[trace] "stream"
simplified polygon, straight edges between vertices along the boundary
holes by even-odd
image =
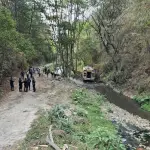
[[[120,113],[124,113],[126,115],[117,115],[117,117],[110,117],[109,118],[116,127],[118,131],[118,133],[121,137],[122,138],[122,142],[126,145],[127,150],[132,150],[136,149],[139,145],[143,145],[145,147],[149,147],[150,145],[150,125],[148,122],[147,124],[147,128],[143,125],[142,127],[140,126],[139,128],[139,124],[143,124],[143,121],[143,120],[147,122],[150,121],[150,113],[143,110],[142,110],[138,104],[128,97],[127,97],[120,93],[115,91],[111,88],[102,83],[83,83],[82,81],[74,79],[71,78],[71,82],[72,81],[78,85],[78,86],[93,90],[105,96],[109,102],[113,106],[115,107],[115,105],[121,108]],[[121,118],[127,117],[128,119],[128,115],[132,115],[131,119],[129,118],[130,121],[124,120],[125,121],[120,121],[119,117],[123,117]],[[108,114],[111,116],[111,113],[114,113],[110,111]],[[131,123],[133,118],[133,121],[135,123]],[[136,119],[137,116],[137,121]]]

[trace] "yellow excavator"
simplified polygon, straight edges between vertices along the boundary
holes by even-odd
[[[85,66],[84,68],[83,66],[83,70],[82,75],[83,81],[94,81],[95,79],[95,71],[93,67],[89,66]]]

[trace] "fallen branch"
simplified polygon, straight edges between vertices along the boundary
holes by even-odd
[[[54,142],[52,134],[52,124],[49,129],[49,137],[51,141],[51,142],[55,143]]]
[[[54,142],[52,134],[52,124],[49,129],[49,134],[46,139],[47,143],[56,150],[61,150]],[[68,145],[65,144],[63,148],[63,150],[69,150],[69,149]]]
[[[57,145],[50,140],[48,136],[47,135],[47,139],[46,140],[50,146],[51,146],[56,150],[61,150]]]

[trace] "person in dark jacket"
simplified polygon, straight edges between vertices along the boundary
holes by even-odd
[[[27,78],[25,78],[24,83],[24,92],[28,92],[28,85]]]
[[[14,81],[12,76],[11,75],[10,82],[11,91],[14,91]]]
[[[27,80],[28,88],[27,86],[28,90],[30,90],[31,80],[28,76]]]
[[[21,78],[19,78],[19,92],[22,92],[22,85],[23,83]]]
[[[31,79],[33,75],[33,71],[32,68],[29,68],[29,72]]]
[[[47,67],[45,67],[44,70],[45,74],[47,74]]]
[[[35,85],[36,82],[34,77],[33,76],[32,80],[33,92],[37,91],[36,90]]]
[[[47,69],[47,73],[46,71],[47,77],[48,77],[50,73],[50,69]]]
[[[24,71],[21,71],[20,75],[22,78],[23,80],[24,78]]]

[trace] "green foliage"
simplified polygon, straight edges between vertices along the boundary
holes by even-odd
[[[122,143],[120,138],[117,134],[117,132],[113,125],[108,121],[104,118],[102,113],[100,110],[99,106],[104,99],[105,101],[105,97],[103,96],[98,95],[83,89],[79,89],[81,90],[76,90],[73,94],[73,100],[80,101],[80,103],[78,102],[78,106],[77,109],[79,107],[85,111],[87,111],[86,116],[85,116],[81,113],[77,113],[78,116],[86,119],[86,117],[88,121],[89,122],[85,123],[76,124],[75,129],[74,138],[79,140],[86,144],[93,150],[93,149],[112,150],[125,150],[125,146]],[[81,102],[91,99],[91,105],[87,105],[84,103]]]
[[[73,120],[67,116],[66,117],[65,110],[69,109],[69,107],[64,105],[56,105],[49,113],[49,117],[48,117],[51,122],[56,124],[56,125],[59,129],[63,130],[67,133],[71,133],[73,130],[72,125],[73,127]]]
[[[39,63],[42,61],[52,61],[53,57],[52,56],[51,42],[49,41],[50,35],[47,36],[47,32],[43,32],[45,28],[49,27],[43,22],[38,4],[38,3],[35,4],[31,1],[22,0],[18,0],[11,3],[9,2],[8,1],[9,5],[4,5],[5,7],[0,6],[0,25],[1,23],[0,30],[0,72],[1,80],[4,76],[8,75],[19,68],[26,69],[29,63],[30,64],[35,63],[33,62]]]
[[[96,105],[101,103],[104,99],[104,97],[100,95],[96,94],[92,93],[94,94],[90,93],[88,93],[87,90],[83,89],[78,89],[80,90],[76,90],[72,95],[73,100],[75,104],[86,105],[84,106],[92,105]]]
[[[16,25],[14,20],[12,19],[10,11],[3,7],[0,7],[0,22],[1,26],[0,27],[0,31],[9,31],[15,28]]]
[[[70,132],[70,135],[73,131],[73,122],[72,118],[59,118],[61,119],[57,120],[57,127],[62,130],[64,130],[68,135]]]
[[[0,58],[1,59],[0,63],[2,67],[1,72],[3,78],[3,75],[7,75],[8,74],[19,67],[23,68],[28,65],[26,65],[26,61],[30,62],[31,63],[36,56],[36,53],[34,48],[30,40],[29,39],[25,39],[23,35],[16,31],[16,24],[11,15],[10,11],[3,7],[1,7],[0,10],[0,21],[1,25],[0,30],[0,53],[2,54],[0,57],[4,57],[2,58],[4,59]]]
[[[84,108],[78,107],[77,106],[76,111],[78,116],[83,117],[87,117],[88,113]]]
[[[141,106],[142,109],[150,112],[150,102],[146,103]]]
[[[150,95],[149,95],[141,94],[143,95],[134,96],[133,99],[140,104],[142,104],[146,102],[148,100],[150,100]]]
[[[87,139],[87,143],[89,144],[92,149],[96,149],[111,150],[125,150],[125,148],[123,144],[121,142],[120,138],[118,138],[118,136],[114,131],[107,127],[102,126],[100,127],[99,127],[89,135],[88,135]]]
[[[142,94],[141,95],[135,96],[133,97],[133,101],[134,100],[140,105],[143,110],[150,111],[150,95]]]
[[[68,117],[65,115],[65,110],[70,108],[68,107],[70,106],[62,105],[57,105],[48,113],[50,113],[49,115],[50,119],[52,117],[54,117],[55,119],[66,118]]]
[[[27,149],[33,145],[45,144],[45,139],[48,133],[49,127],[51,125],[53,125],[53,130],[57,130],[58,131],[63,130],[66,134],[61,136],[53,134],[54,139],[55,143],[61,147],[65,144],[70,144],[77,147],[80,150],[94,150],[98,149],[103,150],[125,150],[124,146],[122,145],[120,137],[117,134],[117,132],[115,128],[110,121],[106,120],[100,110],[100,105],[103,100],[105,100],[105,97],[98,95],[87,90],[81,89],[80,89],[73,92],[73,96],[72,97],[74,100],[83,101],[87,100],[87,96],[88,97],[92,98],[91,105],[81,105],[85,103],[82,103],[82,102],[72,108],[68,106],[64,105],[57,105],[52,108],[48,113],[44,112],[45,113],[40,113],[40,117],[36,120],[34,122],[30,131],[29,131],[25,140],[22,144],[19,150],[23,150]],[[68,116],[66,112],[67,110],[71,111],[71,115]]]

